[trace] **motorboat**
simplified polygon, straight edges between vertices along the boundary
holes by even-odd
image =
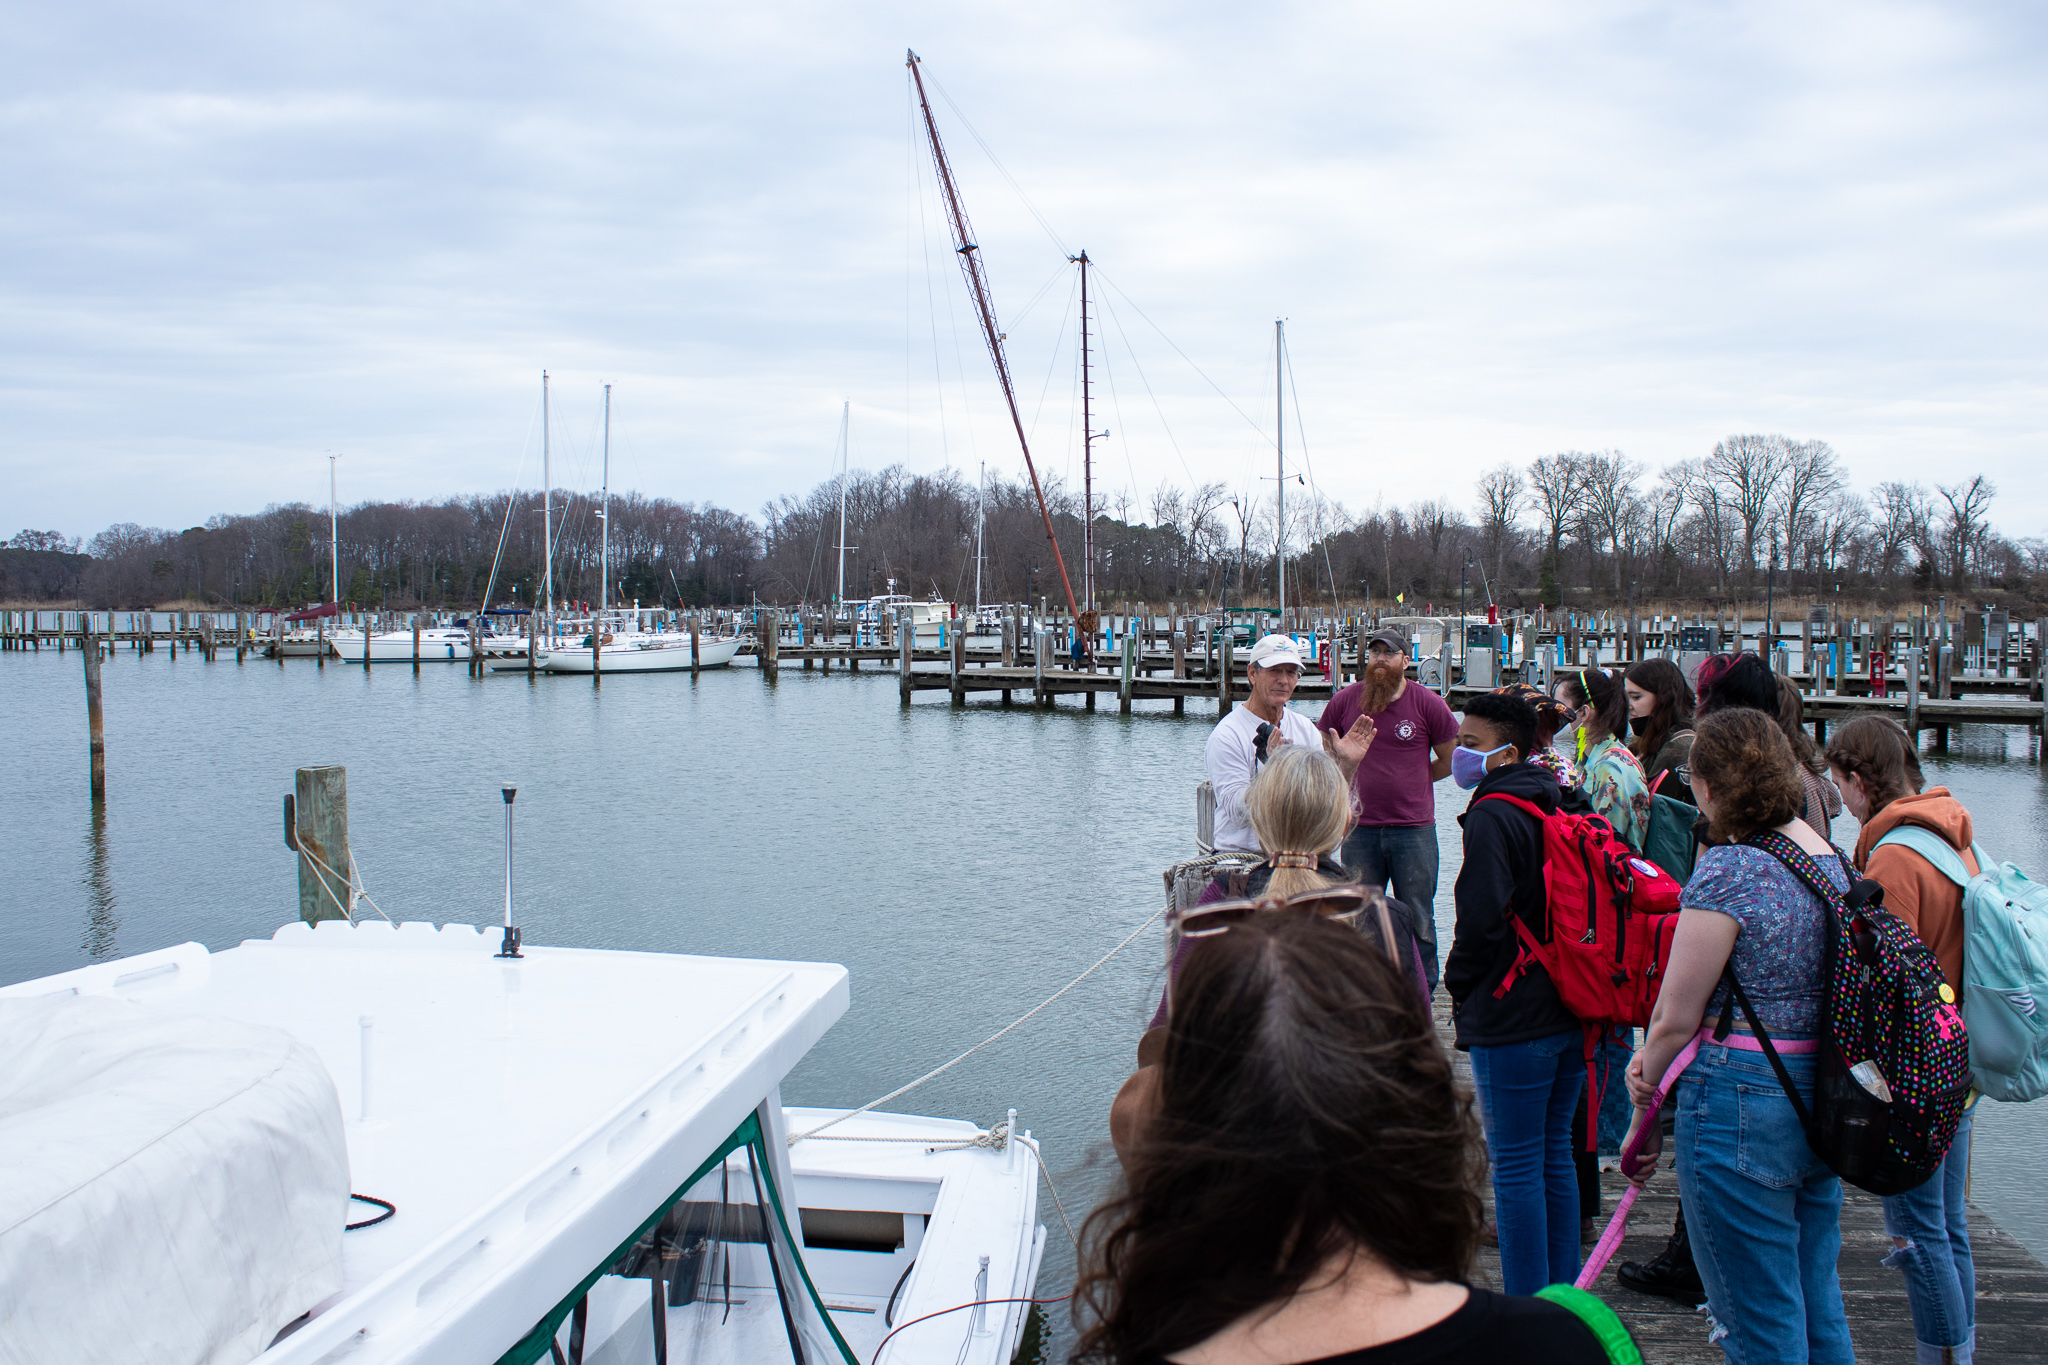
[[[939,599],[920,601],[904,595],[893,594],[870,598],[858,605],[858,619],[863,622],[880,622],[886,619],[903,619],[908,621],[912,633],[913,649],[938,649],[947,647],[954,633],[965,631],[972,635],[976,623],[972,617],[962,618],[956,605]]]
[[[1047,1234],[1037,1218],[1038,1145],[1014,1123],[784,1107],[782,1082],[849,1006],[848,972],[839,965],[536,946],[469,925],[296,923],[218,953],[192,942],[0,989],[0,1101],[10,1118],[0,1133],[0,1276],[9,1287],[9,1352],[24,1359],[257,1361],[267,1365],[480,1365],[789,1362],[902,1365],[1008,1365],[1023,1335]]]
[[[365,631],[341,632],[328,637],[337,656],[346,663],[362,664],[367,639],[371,663],[422,662],[465,661],[473,657],[468,630],[448,627],[423,628],[417,638],[417,655],[415,651],[415,634],[410,630],[370,633]]]

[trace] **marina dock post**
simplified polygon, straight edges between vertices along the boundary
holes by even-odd
[[[292,833],[298,857],[299,913],[307,924],[332,919],[351,919],[354,898],[352,858],[349,851],[345,766],[338,765],[303,767],[296,769]]]
[[[84,670],[89,736],[90,792],[92,802],[96,805],[105,800],[105,752],[101,684],[101,663],[99,642],[91,627],[91,617],[87,614],[81,650]]]
[[[1232,702],[1233,678],[1233,640],[1229,628],[1225,627],[1220,634],[1220,669],[1218,679],[1218,719],[1228,715]]]
[[[698,613],[691,612],[688,619],[691,650],[691,675],[693,682],[699,677],[700,669],[699,655],[700,649],[700,622]]]
[[[1924,651],[1918,646],[1904,650],[1903,660],[1906,695],[1906,731],[1916,747],[1919,730],[1919,714],[1921,691],[1921,670]]]
[[[954,706],[964,706],[966,701],[965,688],[965,630],[955,629],[951,634],[950,647],[951,700]]]
[[[421,616],[417,611],[412,618],[412,662],[413,671],[416,677],[419,671],[422,627]]]
[[[534,678],[537,670],[538,618],[530,612],[527,618],[527,673],[530,681]]]
[[[899,683],[901,704],[906,707],[911,704],[913,693],[913,682],[912,675],[914,627],[904,628],[899,620],[897,632],[899,651]]]
[[[1034,675],[1033,700],[1035,706],[1042,707],[1049,705],[1051,700],[1045,685],[1046,656],[1049,648],[1049,631],[1035,627],[1033,631],[1032,648]]]
[[[757,613],[756,627],[758,648],[765,681],[771,683],[779,681],[779,642],[781,620],[779,611],[770,610]]]
[[[1135,634],[1126,629],[1121,645],[1121,685],[1119,695],[1120,714],[1128,715],[1132,712],[1133,691],[1135,676],[1138,639]]]

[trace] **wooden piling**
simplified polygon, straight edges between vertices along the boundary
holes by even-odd
[[[92,632],[88,616],[82,647],[89,736],[90,794],[94,804],[105,800],[105,756],[101,680],[101,655],[98,637]]]
[[[912,652],[914,630],[903,628],[895,632],[898,638],[899,662],[899,687],[901,704],[906,707],[911,704],[913,692],[912,667],[913,663]]]
[[[1136,672],[1138,637],[1127,630],[1122,642],[1119,705],[1120,714],[1129,715],[1133,708],[1133,694]]]
[[[966,698],[965,632],[955,628],[951,635],[950,646],[950,688],[952,705],[964,707]]]
[[[759,660],[765,681],[772,684],[779,681],[779,653],[780,613],[772,610],[757,611],[756,629]]]
[[[530,681],[534,678],[537,672],[538,632],[538,616],[530,612],[527,618],[527,671]]]
[[[345,766],[331,765],[298,768],[295,777],[293,835],[298,852],[299,913],[306,923],[337,919],[351,920],[354,899],[352,858],[349,849]]]
[[[688,621],[691,649],[691,676],[694,682],[700,675],[700,614],[694,612],[689,615]]]

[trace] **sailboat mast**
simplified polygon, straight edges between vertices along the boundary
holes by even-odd
[[[837,601],[842,607],[845,602],[846,506],[847,502],[848,462],[850,455],[850,400],[843,402],[841,438],[842,466],[839,483],[838,588]]]
[[[1095,436],[1092,423],[1088,277],[1089,259],[1084,249],[1074,260],[1080,269],[1080,303],[1081,379],[1084,435],[1083,600],[1084,610],[1094,610],[1096,604],[1094,526],[1092,492],[1092,442]]]
[[[604,387],[604,429],[601,471],[601,536],[599,622],[595,628],[601,631],[601,614],[608,605],[608,477],[610,405],[612,384],[607,383]]]
[[[330,507],[331,601],[338,606],[338,518],[336,456],[330,454]]]
[[[552,511],[549,427],[548,373],[543,370],[543,459],[544,481],[543,505],[544,521],[544,597],[547,617],[552,618],[554,605],[552,593]]]
[[[975,305],[986,343],[1011,416],[1070,611],[1078,624],[1079,612],[1038,475],[1030,453],[1003,344],[1005,335],[998,329],[979,252],[950,169],[922,81],[919,57],[907,51],[907,64],[912,75],[935,166],[938,183],[946,205],[957,256]]]
[[[1284,467],[1284,388],[1282,374],[1284,339],[1284,323],[1276,318],[1276,524],[1276,576],[1279,610],[1285,616],[1285,559],[1286,527],[1284,507],[1285,472]]]
[[[978,614],[982,604],[983,539],[985,516],[986,462],[980,463],[977,499],[975,606]]]

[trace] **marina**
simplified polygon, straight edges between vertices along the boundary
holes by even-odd
[[[277,840],[277,802],[309,760],[348,766],[350,843],[366,890],[393,920],[492,924],[502,901],[502,783],[519,785],[521,899],[529,943],[842,963],[852,976],[852,1005],[784,1081],[784,1104],[828,1112],[869,1102],[1017,1020],[1157,912],[1158,870],[1193,853],[1192,797],[1214,697],[1178,720],[1165,700],[1090,715],[1076,700],[1006,709],[977,698],[958,709],[921,691],[902,708],[893,669],[784,671],[773,689],[738,667],[672,686],[505,686],[452,669],[225,668],[182,653],[105,666],[109,799],[53,801],[14,788],[1,797],[16,904],[35,908],[0,925],[0,955],[15,982],[194,941],[217,951],[272,933],[298,906],[296,859]],[[1153,929],[1033,1022],[915,1092],[917,1113],[957,1116],[988,1132],[1014,1106],[1041,1144],[1052,1190],[1076,1224],[1111,1176],[1103,1118],[1159,990],[1162,942]],[[2000,1234],[1987,1234],[1983,1310],[1987,1326],[2039,1310],[2037,1259],[2048,1247],[2048,1124],[2033,1106],[1995,1106],[1979,1120],[1972,1197]],[[1924,761],[1981,814],[1980,840],[2022,864],[2048,864],[2037,742],[2027,731],[1967,725]],[[64,778],[82,746],[75,653],[0,659],[25,723],[15,749],[26,770]],[[1859,1344],[1897,1343],[1902,1300],[1853,1204],[1843,1263]],[[1615,1288],[1602,1284],[1664,1360],[1712,1360],[1701,1318]],[[1057,1296],[1072,1276],[1072,1247],[1053,1210],[1038,1289]],[[776,762],[727,762],[768,733],[807,757],[804,781]],[[1458,799],[1445,785],[1437,801],[1445,887],[1456,879]],[[1660,1206],[1644,1202],[1623,1257],[1661,1245]],[[228,743],[214,762],[190,763],[193,714]],[[166,804],[147,795],[156,771],[185,773],[186,799]],[[1063,1350],[1064,1308],[1047,1316],[1048,1348]],[[626,792],[614,779],[622,763],[649,775]],[[1449,894],[1439,897],[1439,933],[1449,932]],[[429,781],[417,755],[435,753]]]

